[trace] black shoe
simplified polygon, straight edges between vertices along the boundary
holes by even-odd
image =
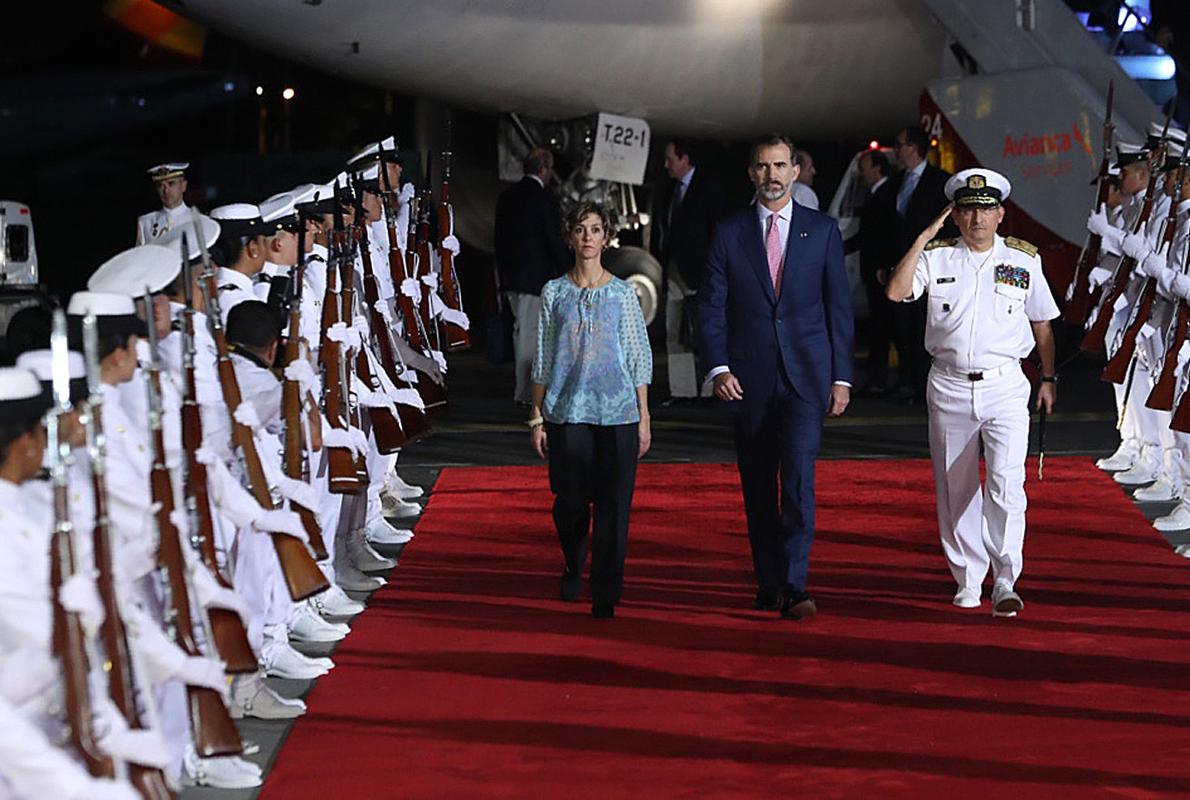
[[[781,593],[777,591],[771,591],[759,590],[756,594],[753,606],[755,610],[769,611],[778,610],[781,604]]]
[[[567,602],[572,602],[577,601],[581,590],[581,574],[565,571],[561,577],[560,582],[560,600]]]
[[[806,619],[816,614],[816,606],[811,596],[803,591],[786,590],[783,594],[780,606],[780,618],[799,620]]]
[[[592,617],[598,619],[606,619],[613,618],[615,613],[615,608],[614,604],[608,603],[597,603],[592,605]]]

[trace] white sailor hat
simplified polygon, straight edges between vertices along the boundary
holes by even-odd
[[[1148,159],[1151,150],[1145,145],[1138,145],[1121,141],[1116,145],[1117,155],[1116,165],[1122,168],[1127,166]]]
[[[382,154],[385,161],[391,163],[402,164],[403,162],[399,155],[394,135],[389,136],[379,141],[374,142],[365,147],[350,158],[347,162],[348,169],[357,170],[369,163],[379,160]]]
[[[984,206],[997,206],[1008,197],[1011,191],[1011,184],[1004,176],[997,172],[983,168],[972,168],[961,171],[950,177],[944,188],[947,199],[953,201],[957,207]]]
[[[339,173],[327,182],[328,185],[334,187],[335,194],[341,203],[349,205],[353,202],[354,196],[348,175],[345,171]]]
[[[16,359],[16,366],[29,370],[35,375],[47,392],[52,392],[53,372],[53,357],[51,349],[39,349],[25,352]],[[71,349],[68,353],[69,379],[69,395],[72,403],[77,403],[87,396],[88,392],[84,356],[80,353]]]
[[[300,223],[295,205],[293,196],[288,192],[282,192],[271,196],[262,202],[259,207],[266,235],[270,235],[280,230],[297,231]]]
[[[102,292],[125,295],[131,297],[141,297],[147,289],[153,292],[162,291],[175,280],[181,269],[179,258],[174,249],[154,243],[134,247],[117,254],[100,266],[88,280],[87,289],[93,292]]]
[[[335,194],[335,186],[331,184],[303,184],[290,192],[299,213],[316,214],[330,213],[333,209]]]
[[[213,219],[218,221],[224,234],[244,237],[264,234],[260,208],[252,203],[234,203],[217,207],[211,210],[209,216]]]
[[[362,168],[352,176],[352,184],[359,190],[364,190],[376,193],[380,191],[380,171],[378,162],[374,162],[370,165]]]
[[[201,258],[201,252],[196,244],[194,226],[190,225],[174,226],[161,236],[154,240],[154,244],[170,248],[174,253],[174,258],[180,261],[182,253],[182,240],[186,240],[190,261]],[[203,241],[202,246],[205,250],[211,248],[217,240],[222,230],[220,223],[205,215],[194,213],[191,218],[193,222],[200,230]]]
[[[118,334],[145,336],[148,332],[144,321],[137,314],[131,295],[93,291],[80,291],[73,294],[67,307],[68,321],[75,325],[87,314],[91,313],[96,316],[98,330],[101,335]]]
[[[152,179],[157,182],[184,176],[185,171],[190,166],[188,162],[169,162],[156,165],[146,170]]]
[[[1147,130],[1145,146],[1150,149],[1158,144],[1162,139],[1162,134],[1165,130],[1165,139],[1169,141],[1183,143],[1186,141],[1186,132],[1171,123],[1167,131],[1164,124],[1159,122],[1151,122]]]
[[[45,389],[34,373],[24,367],[2,367],[0,371],[0,413],[8,420],[23,420],[31,422],[41,417],[52,405],[51,395]]]
[[[1173,141],[1167,141],[1164,153],[1165,158],[1160,171],[1167,172],[1177,169],[1184,151],[1184,143],[1180,143]]]

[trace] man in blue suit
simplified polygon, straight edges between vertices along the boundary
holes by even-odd
[[[801,619],[816,614],[816,605],[806,590],[808,560],[814,534],[815,462],[821,439],[823,417],[842,415],[850,400],[854,325],[840,233],[834,219],[793,202],[789,192],[798,174],[792,141],[776,134],[754,142],[748,172],[757,192],[755,204],[721,222],[716,230],[700,295],[700,321],[703,348],[715,394],[733,414],[736,449],[757,586],[756,609],[779,610],[783,618]]]

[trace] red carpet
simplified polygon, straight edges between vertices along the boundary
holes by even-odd
[[[260,795],[267,800],[377,798],[1041,797],[1190,796],[1190,605],[1186,602],[1190,563],[1174,555],[1113,483],[1085,459],[1051,459],[1042,484],[1031,478],[1025,576],[1018,586],[1027,608],[1016,620],[992,620],[989,608],[963,612],[948,604],[954,589],[936,541],[931,475],[925,461],[838,461],[821,463],[818,477],[819,521],[810,577],[820,616],[802,624],[751,611],[750,563],[734,466],[645,464],[638,479],[623,605],[614,621],[591,620],[588,606],[555,600],[561,562],[552,533],[545,468],[446,469],[392,582],[378,593],[335,656],[338,668],[319,682]]]

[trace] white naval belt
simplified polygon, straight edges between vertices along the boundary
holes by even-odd
[[[981,370],[963,370],[935,361],[931,367],[947,377],[974,382],[998,377],[1021,369],[1018,361],[1010,361],[996,368]]]

